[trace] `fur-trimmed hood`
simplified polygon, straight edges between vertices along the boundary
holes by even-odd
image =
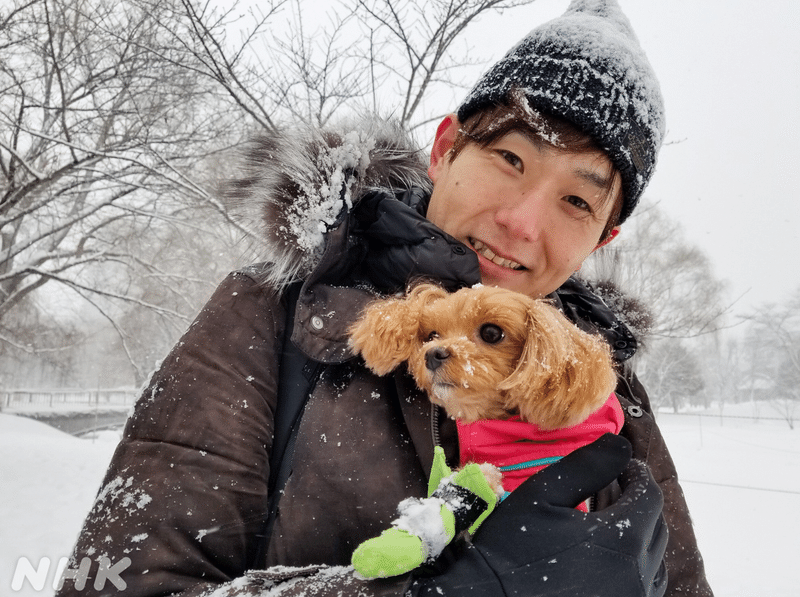
[[[342,217],[359,199],[369,192],[383,190],[391,192],[415,187],[430,191],[431,183],[427,175],[427,158],[396,123],[376,118],[365,118],[326,129],[300,126],[260,135],[242,148],[240,164],[235,168],[236,175],[223,184],[223,197],[234,217],[250,234],[256,259],[267,264],[263,272],[264,282],[279,288],[309,275],[320,261],[325,247],[325,233],[339,224]]]
[[[401,291],[410,280],[421,278],[437,280],[451,290],[481,281],[475,254],[427,220],[423,214],[432,185],[427,175],[427,159],[399,126],[373,117],[327,129],[297,127],[257,137],[242,148],[242,159],[235,176],[224,183],[224,197],[236,220],[249,231],[257,265],[248,269],[266,285],[279,291],[298,279],[314,285],[323,276],[328,283],[353,285],[352,268],[357,264],[363,280],[383,293]],[[550,297],[580,328],[604,335],[619,362],[629,359],[636,351],[637,337],[619,320],[617,310],[609,307],[585,283],[573,277]]]

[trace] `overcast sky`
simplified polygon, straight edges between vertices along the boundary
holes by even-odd
[[[800,288],[800,261],[794,252],[800,243],[800,96],[800,0],[619,0],[658,76],[666,102],[667,134],[655,175],[645,194],[684,225],[687,238],[708,252],[717,277],[728,281],[728,300],[739,299],[733,313],[744,313],[763,303],[783,301]],[[469,27],[465,33],[472,51],[469,60],[483,60],[483,66],[461,70],[466,87],[534,27],[565,12],[570,0],[537,0],[528,6],[485,16]],[[330,0],[300,0],[305,21],[326,21]],[[429,113],[448,110],[437,94],[428,101]],[[432,140],[435,124],[417,138],[423,144]],[[457,92],[454,108],[467,92]]]
[[[667,135],[656,174],[645,193],[685,226],[688,238],[708,252],[718,276],[730,282],[730,299],[743,295],[734,311],[741,312],[766,301],[781,301],[800,288],[800,259],[794,254],[800,244],[800,55],[800,3],[796,0],[620,0],[659,78],[666,101]],[[498,41],[487,52],[494,60],[536,25],[564,13],[569,0],[538,0],[532,5],[480,23],[471,31]]]

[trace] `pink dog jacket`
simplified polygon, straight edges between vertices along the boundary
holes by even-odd
[[[578,448],[594,441],[607,432],[619,433],[625,420],[617,397],[613,392],[605,404],[582,422],[572,427],[546,431],[540,430],[536,424],[521,422],[517,416],[507,420],[482,420],[466,424],[457,421],[460,449],[461,467],[470,462],[495,464],[503,473],[503,486],[506,492],[511,492],[530,476]]]

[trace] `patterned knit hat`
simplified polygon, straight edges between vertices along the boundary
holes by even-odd
[[[461,122],[480,110],[503,101],[512,89],[520,90],[531,108],[566,119],[591,137],[607,154],[622,177],[624,200],[619,222],[623,221],[631,214],[654,171],[658,152],[664,135],[664,118],[663,101],[658,82],[629,22],[615,0],[572,0],[564,15],[536,28],[488,71],[469,94],[457,113]]]

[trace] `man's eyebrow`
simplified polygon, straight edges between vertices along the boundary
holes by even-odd
[[[604,189],[609,188],[612,180],[613,174],[606,176],[594,170],[579,168],[574,170],[574,174],[580,178],[599,188]]]
[[[600,189],[609,189],[615,176],[613,170],[607,175],[602,174],[595,170],[584,168],[578,168],[573,171],[575,175]],[[509,132],[516,132],[522,135],[538,149],[552,147],[542,139],[542,137],[533,130],[526,127],[522,127]]]

